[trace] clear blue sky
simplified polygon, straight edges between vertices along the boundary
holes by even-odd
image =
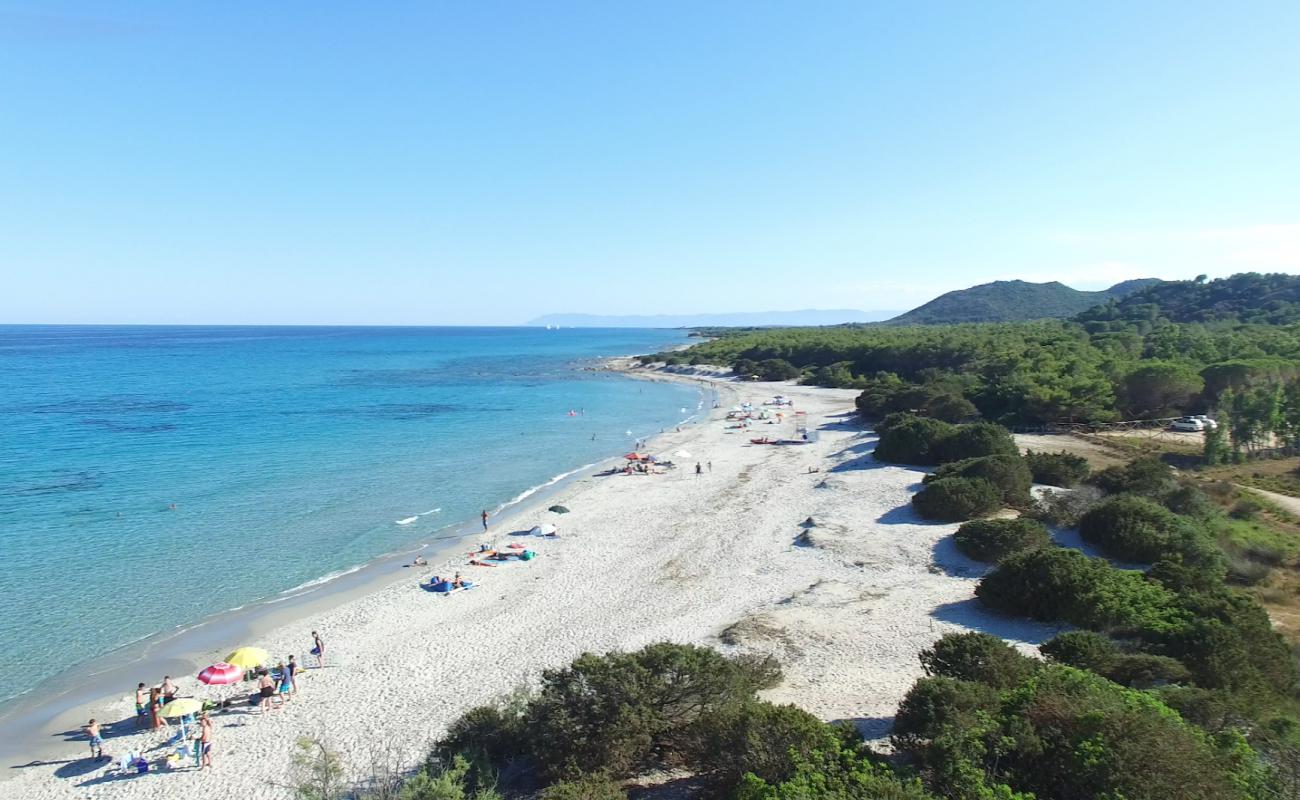
[[[1135,276],[1186,277],[1251,270],[1300,272],[1300,2],[815,2],[433,2],[8,3],[0,2],[0,322],[516,323],[545,312],[647,313],[811,308],[905,309],[951,288],[1008,276],[1093,287]]]

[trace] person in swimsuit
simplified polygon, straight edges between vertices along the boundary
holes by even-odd
[[[465,584],[459,572],[457,572],[454,577],[452,583],[453,587],[458,588],[463,588]]]
[[[259,674],[259,694],[260,698],[259,707],[262,714],[264,714],[271,710],[271,700],[275,693],[275,689],[274,682],[270,675],[269,671],[263,669]]]
[[[415,566],[424,566],[428,563],[426,559],[421,555],[417,555],[413,560],[412,565]]]
[[[208,767],[212,767],[212,759],[211,754],[213,731],[213,723],[205,710],[200,717],[200,745],[201,761],[200,768]]]
[[[289,672],[283,661],[276,666],[280,676],[277,689],[280,704],[282,705],[288,702],[290,692],[292,688],[292,677]]]
[[[296,674],[298,670],[298,665],[293,654],[289,654],[288,659],[287,668],[290,680],[291,689],[291,693],[296,695],[297,691]]]
[[[486,510],[482,510],[481,515],[482,525],[484,532],[487,532],[489,525],[488,521],[489,515]]]
[[[316,656],[318,668],[324,667],[325,647],[322,637],[316,631],[312,631],[314,646],[311,652]]]
[[[175,699],[177,692],[177,687],[169,676],[165,676],[161,686],[161,690],[164,702],[168,703]]]
[[[103,758],[103,740],[100,725],[93,717],[83,729],[89,738],[89,744],[92,758],[97,760]]]
[[[165,727],[170,730],[170,725],[162,714],[163,701],[161,691],[157,686],[149,690],[149,705],[152,727],[156,729]]]
[[[135,697],[136,719],[137,728],[145,726],[148,710],[148,695],[145,683],[142,682],[138,684]]]

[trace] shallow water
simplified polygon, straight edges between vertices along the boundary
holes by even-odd
[[[592,358],[656,350],[685,340],[680,331],[498,328],[340,328],[0,326],[0,608],[0,699],[20,694],[55,673],[136,640],[260,599],[289,594],[349,570],[380,554],[445,537],[484,508],[498,508],[567,471],[623,451],[633,442],[698,412],[701,393],[682,385],[641,382],[579,368]]]

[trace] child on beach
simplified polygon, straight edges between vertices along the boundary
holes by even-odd
[[[91,752],[91,757],[97,760],[103,758],[103,741],[100,724],[93,717],[83,729],[89,738],[89,745]]]
[[[208,767],[212,767],[212,759],[211,755],[213,728],[213,723],[205,710],[200,717],[200,738],[199,747],[201,755],[201,761],[200,768]]]
[[[175,699],[177,692],[177,687],[169,675],[166,675],[161,685],[161,690],[164,703],[168,703]]]
[[[140,682],[137,688],[135,697],[136,719],[137,727],[145,727],[148,710],[148,697],[145,683]]]

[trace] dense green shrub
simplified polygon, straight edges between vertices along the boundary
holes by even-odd
[[[502,800],[502,796],[492,785],[479,785],[474,768],[468,759],[457,755],[444,764],[431,763],[424,766],[402,784],[397,795],[398,800]],[[319,795],[299,793],[299,797],[319,798]]]
[[[1047,621],[1062,620],[1087,628],[1103,630],[1115,626],[1139,627],[1156,631],[1169,630],[1183,619],[1175,595],[1137,572],[1112,568],[1105,560],[1091,558],[1076,550],[1054,547],[1022,551],[1007,557],[980,581],[975,594],[985,605],[999,612]]]
[[[920,516],[926,519],[951,522],[967,520],[991,513],[1002,507],[1002,495],[993,484],[983,479],[957,478],[943,478],[928,484],[912,498],[914,508]]]
[[[526,752],[527,745],[523,715],[526,709],[526,697],[517,693],[510,701],[499,705],[486,705],[472,708],[453,722],[438,743],[436,751],[442,760],[447,761],[462,754],[485,759],[491,763],[500,764]]]
[[[835,729],[795,706],[752,701],[728,705],[704,715],[688,729],[682,749],[687,762],[696,774],[707,777],[715,786],[733,788],[744,774],[750,773],[770,783],[780,783],[793,775],[798,763],[812,757],[815,753],[835,748],[839,737]]]
[[[1134,688],[1145,689],[1163,685],[1183,683],[1190,679],[1191,673],[1181,662],[1171,657],[1147,653],[1129,653],[1118,655],[1100,674],[1117,683]]]
[[[1104,553],[1112,557],[1134,562],[1154,562],[1170,550],[1179,524],[1178,517],[1162,506],[1144,498],[1131,495],[1123,495],[1110,498],[1084,514],[1079,523],[1079,529],[1083,539],[1100,547]]]
[[[1113,466],[1093,474],[1091,482],[1107,494],[1121,494],[1128,493],[1158,500],[1178,489],[1178,485],[1172,468],[1155,457],[1141,457],[1121,466]]]
[[[1124,688],[1099,677],[1066,667],[1052,666],[1039,671],[1023,688],[1009,694],[1001,712],[1004,730],[1018,731],[1019,745],[998,759],[997,766],[1011,787],[1045,798],[1147,798],[1151,800],[1213,800],[1250,797],[1250,787],[1258,782],[1259,760],[1239,738],[1234,741],[1216,741],[1187,723],[1149,694]]]
[[[927,677],[919,680],[912,686],[898,707],[891,736],[894,746],[903,751],[918,752],[948,727],[971,725],[978,714],[993,714],[999,707],[999,692],[991,686],[947,677]]]
[[[1004,454],[965,459],[944,464],[923,479],[924,484],[949,477],[977,478],[987,480],[998,488],[1005,503],[1017,506],[1024,506],[1030,502],[1029,490],[1032,484],[1032,476],[1025,461],[1017,455]]]
[[[620,783],[602,774],[593,774],[580,777],[571,781],[562,781],[546,787],[538,796],[538,800],[626,800],[627,795]]]
[[[753,374],[757,374],[763,381],[787,381],[800,377],[800,369],[783,359],[775,358],[764,360],[758,363]]]
[[[919,657],[926,674],[982,683],[997,688],[1008,688],[1020,684],[1036,669],[1040,662],[1022,654],[1002,639],[983,632],[970,632],[959,634],[947,634],[936,642],[931,648],[921,651]]]
[[[1018,455],[1019,451],[1009,431],[1002,426],[989,422],[976,422],[959,426],[948,436],[941,439],[935,446],[939,463],[996,455]]]
[[[583,654],[567,668],[544,671],[538,690],[507,709],[480,707],[454,723],[436,751],[444,755],[459,752],[485,755],[495,766],[519,752],[530,757],[544,779],[553,780],[572,778],[588,773],[604,772],[613,778],[634,774],[671,747],[685,729],[706,714],[729,705],[750,700],[758,690],[772,686],[780,677],[772,659],[748,657],[728,658],[709,648],[660,642],[632,653]]]
[[[918,779],[901,779],[886,765],[873,758],[859,747],[842,743],[833,750],[817,753],[813,758],[799,762],[793,775],[781,784],[771,784],[755,775],[746,775],[734,795],[735,800],[937,800],[925,791]],[[1018,800],[1008,796],[996,800]]]
[[[1013,519],[983,519],[967,522],[960,526],[955,535],[954,541],[958,549],[968,557],[980,561],[995,562],[1013,553],[1032,548],[1046,546],[1052,542],[1046,528],[1039,522],[1029,518],[1021,517]]]
[[[1040,652],[1050,660],[1069,666],[1102,674],[1122,654],[1115,642],[1108,637],[1094,631],[1080,630],[1062,633],[1040,646]]]
[[[939,463],[938,455],[934,450],[936,444],[952,434],[953,426],[938,420],[908,415],[896,418],[892,415],[886,418],[886,425],[876,427],[880,437],[874,452],[875,459],[887,462],[920,465],[930,465]]]
[[[924,413],[928,416],[951,423],[960,423],[977,416],[978,412],[974,404],[960,395],[946,393],[936,395],[928,399],[923,407]]]
[[[1063,451],[1055,453],[1043,453],[1028,451],[1024,456],[1035,483],[1067,488],[1072,488],[1085,479],[1090,472],[1087,460],[1080,456]]]
[[[1218,514],[1218,508],[1205,492],[1194,486],[1183,486],[1164,497],[1163,504],[1173,513],[1201,520],[1209,520]]]

